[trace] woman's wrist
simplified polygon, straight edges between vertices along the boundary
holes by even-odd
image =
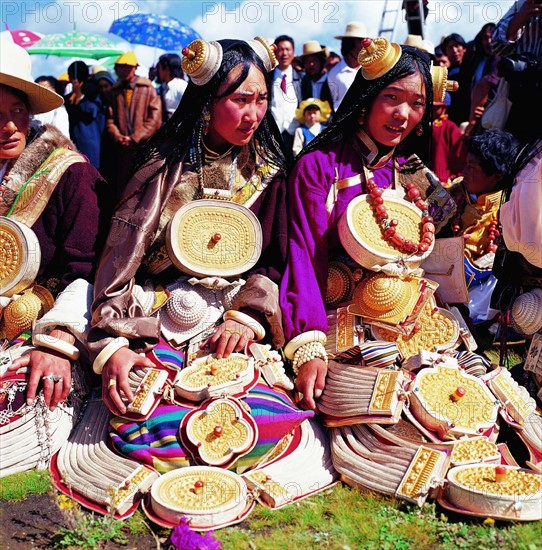
[[[324,332],[317,330],[311,330],[298,335],[293,338],[288,342],[284,348],[284,354],[288,359],[293,360],[295,355],[296,351],[303,346],[312,342],[320,342],[323,346],[326,344],[327,340],[326,334]]]
[[[223,314],[224,321],[231,320],[235,321],[249,328],[254,332],[256,341],[264,340],[266,333],[264,327],[256,320],[250,316],[246,314],[239,311],[233,310],[228,310]]]
[[[71,343],[64,339],[58,334],[53,334],[56,332],[60,332],[64,334],[63,331],[54,331],[48,334],[38,333],[34,333],[32,337],[32,344],[38,348],[44,348],[55,351],[74,361],[78,359],[80,354],[78,348]]]
[[[321,359],[327,365],[328,361],[328,357],[323,343],[317,341],[313,341],[299,347],[295,352],[292,364],[292,368],[295,375],[298,376],[299,370],[304,364],[316,359]]]
[[[98,354],[93,363],[93,370],[96,374],[101,375],[104,367],[107,362],[112,356],[115,353],[120,349],[125,347],[129,347],[129,340],[124,337],[117,337],[106,345],[102,351]]]

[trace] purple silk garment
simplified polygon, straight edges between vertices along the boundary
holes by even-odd
[[[301,157],[292,170],[289,183],[289,257],[287,267],[281,283],[281,305],[286,341],[300,334],[312,330],[327,331],[327,324],[325,305],[326,286],[329,260],[336,256],[341,250],[338,232],[338,222],[351,200],[366,192],[363,171],[364,159],[353,144],[354,137],[329,143],[320,150],[313,151]],[[336,176],[338,181],[362,174],[362,183],[340,190],[330,216],[326,210],[326,200]],[[388,187],[393,182],[393,156],[386,165],[373,171],[373,178],[379,187]]]

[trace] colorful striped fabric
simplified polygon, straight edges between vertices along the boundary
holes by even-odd
[[[184,359],[185,358],[184,351],[176,350],[169,345],[162,337],[156,347],[152,351],[157,358],[164,364],[175,369],[180,370],[184,367]]]
[[[181,467],[194,464],[193,459],[181,445],[178,433],[183,417],[192,409],[188,406],[161,404],[146,421],[136,423],[115,416],[110,422],[110,435],[114,448],[123,455],[153,467],[162,473]],[[238,471],[243,471],[258,462],[260,458],[277,445],[280,440],[304,420],[314,416],[313,411],[303,411],[296,407],[287,395],[258,383],[241,402],[249,407],[258,427],[258,437],[256,445],[252,451],[239,459],[229,468]]]
[[[347,351],[340,353],[335,359],[336,362],[344,363],[361,364],[368,367],[379,368],[385,368],[394,366],[400,355],[397,345],[395,343],[377,340],[378,341],[370,341],[354,347]]]
[[[484,375],[490,367],[490,363],[485,358],[470,351],[462,351],[457,354],[456,358],[459,365],[468,374],[479,377]]]

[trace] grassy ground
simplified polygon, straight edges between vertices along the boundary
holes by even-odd
[[[479,549],[542,550],[542,522],[516,524],[450,515],[434,504],[427,504],[422,509],[403,502],[367,493],[340,484],[301,502],[272,512],[259,504],[244,523],[215,532],[215,537],[223,543],[223,550],[258,549],[322,548],[342,550],[367,549],[397,550],[406,549]],[[122,548],[124,544],[131,548],[168,548],[167,539],[168,531],[153,525],[139,512],[126,523],[113,522],[109,519],[83,514],[61,499],[67,527],[58,529],[52,540],[56,548]],[[0,500],[26,498],[31,501],[33,494],[54,493],[46,473],[29,472],[0,480]],[[83,529],[74,526],[83,525]]]

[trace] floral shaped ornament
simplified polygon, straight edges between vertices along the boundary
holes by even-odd
[[[222,466],[230,464],[238,458],[250,452],[256,443],[258,435],[258,428],[256,423],[240,402],[233,398],[221,398],[203,403],[198,409],[186,416],[180,428],[181,440],[185,437],[194,448],[194,455],[199,457],[203,462],[212,466]]]

